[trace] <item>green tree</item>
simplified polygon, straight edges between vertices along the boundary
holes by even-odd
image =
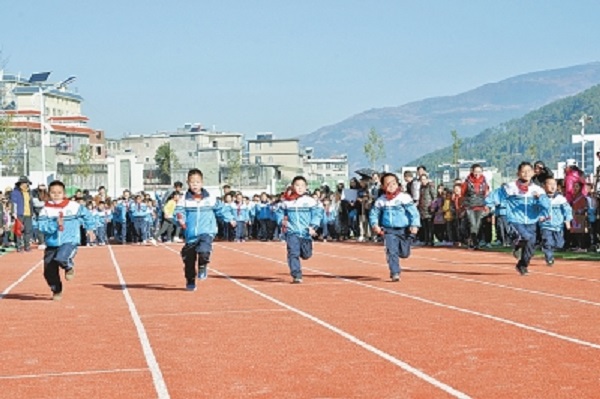
[[[160,180],[162,184],[171,184],[171,169],[179,169],[179,163],[177,157],[173,151],[170,147],[170,143],[166,142],[157,148],[154,158],[158,171]]]
[[[235,184],[239,188],[241,188],[241,171],[242,157],[240,152],[229,153],[228,164],[228,179],[230,184]]]
[[[462,144],[462,140],[459,136],[457,131],[452,129],[451,133],[452,139],[452,149],[453,157],[452,162],[454,166],[455,164],[455,176],[458,176],[459,172],[458,171],[458,163],[460,148]]]
[[[367,142],[364,144],[363,151],[368,161],[371,168],[374,168],[377,162],[378,161],[385,158],[386,156],[383,137],[376,132],[375,128],[371,128],[368,135]]]
[[[82,186],[85,186],[85,182],[92,172],[92,168],[90,164],[92,157],[92,146],[84,144],[79,147],[77,154],[77,161],[76,170],[77,174],[82,177]]]
[[[14,161],[14,155],[17,151],[18,143],[18,134],[11,128],[11,116],[4,117],[0,117],[0,160],[2,167],[0,170],[0,174],[2,174],[4,169],[10,169]]]

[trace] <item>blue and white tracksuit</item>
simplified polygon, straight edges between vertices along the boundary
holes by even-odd
[[[45,237],[45,241],[47,246],[44,253],[44,276],[52,291],[57,293],[62,291],[62,284],[59,273],[59,267],[68,270],[74,267],[73,259],[77,252],[77,248],[81,241],[80,228],[82,226],[87,230],[94,230],[96,222],[91,213],[83,206],[73,201],[66,200],[60,203],[52,202],[47,202],[40,212],[38,219],[38,229]],[[62,220],[62,228],[59,227],[59,220]]]
[[[517,265],[520,269],[524,268],[526,270],[534,253],[536,238],[536,229],[538,221],[542,218],[546,218],[550,216],[550,201],[544,190],[540,187],[530,182],[525,191],[521,191],[516,182],[510,182],[495,190],[486,197],[486,206],[490,208],[499,203],[506,206],[507,214],[507,220],[509,224],[509,235],[514,241],[516,246],[522,248],[521,258]]]
[[[271,230],[270,226],[272,222],[272,214],[271,203],[267,201],[263,202],[257,203],[255,207],[255,213],[258,226],[258,240],[265,241],[273,238],[269,233]]]
[[[542,250],[544,253],[546,261],[550,261],[553,260],[553,251],[558,248],[562,248],[565,244],[564,239],[564,230],[566,222],[570,222],[573,218],[572,208],[563,195],[559,193],[555,193],[552,197],[549,198],[551,206],[550,217],[539,223],[542,240]]]
[[[149,230],[148,217],[152,218],[151,217],[151,211],[145,203],[140,203],[134,202],[129,208],[130,216],[135,230],[135,234],[134,243],[136,239],[142,242],[146,242],[149,238]]]
[[[246,224],[250,222],[251,209],[243,200],[240,204],[236,201],[229,204],[232,210],[232,212],[236,221],[235,238],[236,241],[241,241],[245,239],[245,230]]]
[[[235,219],[231,207],[219,201],[213,197],[203,188],[200,194],[196,195],[189,190],[179,201],[176,206],[173,217],[173,222],[178,225],[184,228],[184,234],[185,244],[181,251],[181,255],[185,266],[184,270],[186,279],[189,284],[193,283],[196,276],[196,259],[200,268],[206,268],[210,260],[210,255],[212,251],[212,242],[218,231],[217,218],[221,218],[227,224],[231,223]]]
[[[378,226],[382,228],[384,232],[384,242],[386,250],[386,257],[391,277],[401,273],[400,262],[400,258],[408,258],[410,254],[411,236],[407,228],[421,226],[419,212],[411,196],[405,193],[399,193],[393,199],[388,199],[385,194],[381,196],[374,202],[369,215],[369,223],[371,227]]]
[[[280,202],[276,212],[277,224],[281,226],[282,231],[284,232],[287,245],[287,259],[290,273],[293,278],[302,278],[302,273],[300,259],[309,259],[312,255],[312,238],[309,232],[309,228],[315,230],[320,226],[323,213],[316,200],[308,195],[304,195],[294,199],[284,199]]]

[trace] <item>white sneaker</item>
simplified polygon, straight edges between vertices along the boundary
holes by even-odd
[[[156,246],[158,245],[156,239],[152,238],[151,237],[150,241],[152,244],[152,245]]]
[[[181,243],[182,241],[179,237],[175,237],[173,240],[173,242],[177,243]]]
[[[44,250],[46,249],[46,245],[44,244],[40,244],[39,246],[38,244],[38,249],[40,250]]]

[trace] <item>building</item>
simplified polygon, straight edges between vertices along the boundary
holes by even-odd
[[[305,155],[303,161],[303,174],[308,181],[311,182],[311,188],[326,185],[330,187],[335,187],[339,181],[347,182],[349,173],[348,166],[348,159],[346,155],[336,157],[324,158],[313,158],[313,148],[307,147],[305,150]]]
[[[87,126],[88,118],[80,112],[83,99],[80,95],[69,90],[66,85],[49,84],[44,81],[31,82],[18,76],[0,73],[0,117],[9,120],[10,132],[4,132],[8,137],[0,150],[0,157],[5,165],[4,172],[15,175],[25,174],[36,180],[41,180],[41,170],[46,169],[48,181],[55,177],[58,164],[75,164],[83,160],[87,162],[100,162],[106,158],[104,132]],[[48,135],[42,148],[42,122],[45,131]],[[46,160],[45,168],[42,168],[42,157]]]
[[[262,165],[276,168],[278,172],[277,177],[289,184],[294,177],[303,173],[303,157],[300,151],[299,144],[299,139],[295,138],[285,139],[275,139],[272,133],[257,134],[256,139],[247,141],[248,147],[248,163],[251,165]]]

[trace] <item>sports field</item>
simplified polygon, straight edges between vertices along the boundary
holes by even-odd
[[[528,276],[520,276],[514,269],[515,261],[510,254],[443,248],[414,248],[410,259],[404,261],[401,282],[390,282],[382,245],[358,243],[315,243],[313,259],[303,262],[304,284],[291,284],[284,243],[230,243],[216,242],[208,279],[198,282],[197,292],[186,291],[178,245],[152,247],[120,246],[81,248],[76,258],[76,279],[65,283],[63,301],[53,301],[42,275],[41,250],[24,254],[10,253],[0,258],[0,366],[0,398],[448,398],[600,398],[600,263],[558,260],[554,267],[546,267],[542,259],[534,259]]]

